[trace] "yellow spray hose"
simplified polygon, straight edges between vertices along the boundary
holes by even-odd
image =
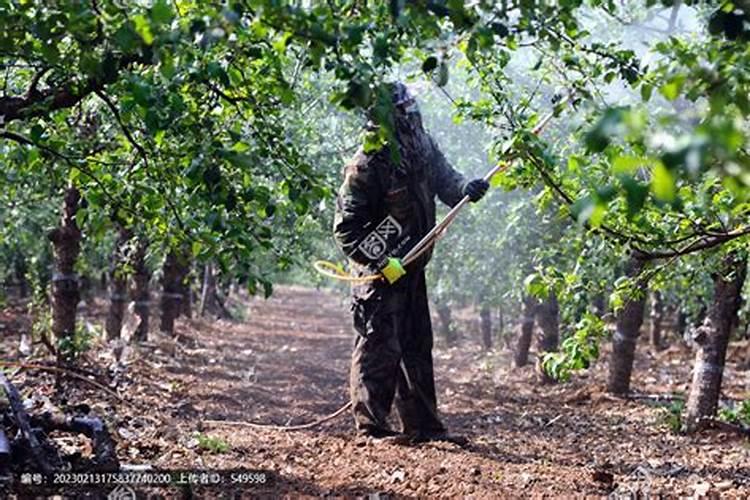
[[[424,254],[444,233],[447,228],[455,219],[458,213],[469,201],[469,196],[464,196],[445,216],[441,221],[437,224],[406,254],[402,260],[403,265],[406,266]],[[347,282],[360,283],[378,280],[384,277],[379,273],[363,276],[356,276],[346,271],[342,265],[323,260],[313,262],[314,269],[321,275],[334,279]],[[515,155],[511,151],[512,145],[508,143],[500,154],[503,159],[485,174],[483,179],[489,182],[492,177],[508,168]],[[555,111],[551,111],[543,117],[532,130],[533,134],[538,135],[547,125],[555,115]],[[568,103],[572,97],[571,93],[557,103],[556,107],[559,108]]]
[[[376,274],[364,276],[355,276],[345,271],[342,264],[335,264],[329,261],[322,260],[318,260],[313,263],[314,269],[321,275],[337,280],[349,282],[365,282],[374,281],[382,278],[382,274]]]

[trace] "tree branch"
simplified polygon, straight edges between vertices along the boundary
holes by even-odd
[[[0,129],[0,137],[8,139],[21,144],[36,147],[43,151],[48,153],[53,156],[62,160],[69,165],[76,168],[93,181],[101,190],[103,194],[111,203],[114,208],[122,208],[133,215],[137,215],[133,210],[126,206],[119,200],[115,198],[98,178],[87,167],[83,165],[83,160],[73,158],[42,144],[38,144],[29,138],[17,133]]]
[[[145,150],[134,138],[131,133],[122,120],[118,110],[114,103],[111,100],[104,92],[98,89],[94,91],[99,98],[106,104],[114,116],[125,136],[132,146],[136,149],[143,160],[147,169],[149,167],[147,154]]]
[[[667,245],[693,238],[699,238],[681,248],[669,251],[647,250],[641,247],[634,247],[634,251],[640,253],[639,258],[644,260],[671,259],[715,247],[737,238],[750,234],[750,226],[741,227],[724,233],[713,233],[709,238],[697,233],[677,239],[672,242],[653,242],[635,235],[624,234],[603,224],[596,228],[622,242],[635,241],[642,245]],[[547,171],[541,166],[533,155],[526,155],[526,157],[542,177],[546,185],[553,189],[564,202],[569,205],[573,204],[573,198],[564,191],[560,185],[554,181]],[[586,227],[591,229],[587,223]]]
[[[719,234],[713,237],[700,239],[689,244],[681,249],[667,252],[650,252],[651,259],[661,259],[682,256],[715,247],[740,237],[750,234],[750,227],[745,226],[723,234]]]
[[[45,116],[54,111],[72,107],[92,93],[102,89],[107,85],[115,82],[121,70],[135,63],[150,64],[150,60],[141,54],[129,54],[114,61],[115,70],[107,73],[102,78],[92,77],[82,83],[71,81],[59,87],[54,87],[41,91],[28,92],[25,97],[11,96],[0,97],[0,124],[6,124],[16,120]],[[30,90],[34,89],[36,85],[33,80]],[[37,81],[41,76],[38,72],[35,77]]]
[[[26,93],[26,99],[31,99],[34,95],[38,93],[37,88],[38,84],[40,80],[46,72],[51,68],[48,67],[43,68],[34,75],[28,89]]]

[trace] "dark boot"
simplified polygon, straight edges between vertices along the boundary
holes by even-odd
[[[371,442],[398,445],[408,445],[412,444],[412,436],[411,436],[394,431],[388,428],[364,426],[357,430],[357,436],[361,439],[365,439]]]
[[[446,429],[430,431],[421,431],[411,436],[411,443],[416,444],[431,442],[445,442],[454,444],[460,447],[463,447],[469,445],[469,439],[463,435],[450,433]]]

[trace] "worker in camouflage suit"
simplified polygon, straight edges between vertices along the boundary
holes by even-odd
[[[431,250],[404,268],[399,260],[435,225],[435,196],[451,207],[465,196],[477,202],[490,186],[483,178],[466,182],[463,176],[453,169],[424,128],[416,102],[404,84],[396,83],[392,85],[394,116],[399,160],[396,164],[388,147],[369,154],[360,149],[344,171],[344,180],[338,195],[334,224],[334,233],[338,245],[350,259],[356,274],[360,276],[381,273],[384,279],[355,284],[352,288],[354,325],[357,334],[351,364],[350,388],[355,424],[359,433],[376,438],[400,435],[385,424],[394,398],[404,437],[420,441],[445,438],[446,431],[437,415],[432,358],[433,337],[425,281],[424,268],[430,258]]]

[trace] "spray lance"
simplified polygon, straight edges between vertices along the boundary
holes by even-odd
[[[419,242],[415,244],[401,260],[404,267],[417,259],[439,240],[464,206],[469,202],[469,195],[462,198]],[[345,271],[342,265],[338,265],[324,260],[319,260],[313,263],[314,269],[322,275],[336,280],[352,282],[365,282],[383,279],[383,275],[379,273],[363,276],[355,276]],[[512,149],[512,143],[507,143],[503,148],[500,155],[503,159],[483,176],[484,180],[489,182],[493,176],[506,170],[517,155]],[[556,109],[546,114],[531,130],[532,134],[539,135],[546,127],[559,110],[571,101],[573,97],[572,91],[555,104]]]

